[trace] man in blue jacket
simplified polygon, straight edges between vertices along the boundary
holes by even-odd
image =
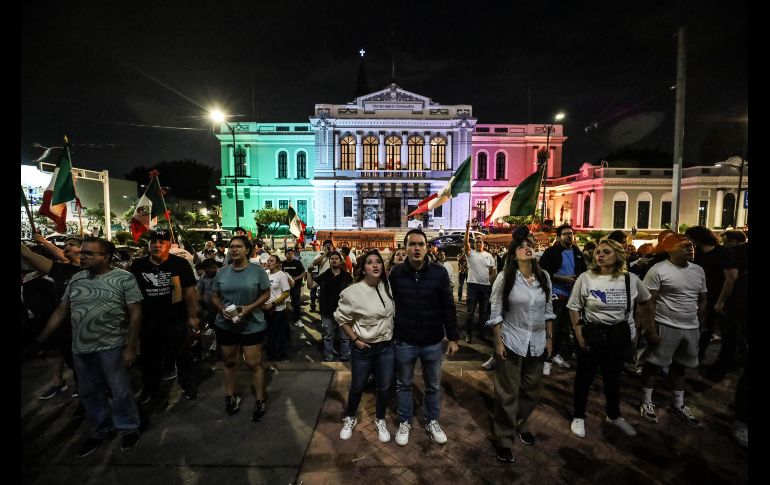
[[[447,272],[439,263],[431,263],[426,259],[427,247],[427,237],[421,229],[412,229],[405,236],[404,243],[407,253],[407,259],[404,264],[395,266],[391,271],[389,279],[396,307],[395,322],[395,352],[398,374],[397,380],[398,410],[400,425],[395,440],[398,445],[405,446],[408,442],[414,408],[412,393],[415,362],[420,359],[425,387],[424,412],[425,427],[433,441],[443,444],[448,439],[439,425],[441,366],[444,353],[442,344],[445,334],[449,341],[445,355],[450,356],[459,350],[456,309]]]

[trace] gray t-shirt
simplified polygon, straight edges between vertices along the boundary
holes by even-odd
[[[707,294],[706,277],[703,268],[693,263],[688,263],[686,267],[680,267],[673,264],[668,259],[654,265],[647,273],[644,279],[644,283],[649,290],[658,291],[655,308],[655,320],[662,324],[681,329],[699,329],[699,323],[697,315],[697,301],[700,293]]]
[[[73,333],[72,350],[75,355],[109,350],[125,346],[127,336],[129,319],[127,304],[140,302],[143,297],[133,273],[120,269],[113,269],[107,273],[91,278],[88,271],[77,272],[72,278],[63,296],[63,300],[69,302],[71,309],[71,318]]]
[[[251,263],[242,270],[235,270],[232,265],[226,266],[218,271],[214,280],[213,291],[219,294],[223,305],[235,304],[237,306],[249,305],[255,302],[263,291],[270,289],[270,282],[266,271],[258,265]],[[266,322],[262,310],[257,308],[243,320],[234,324],[218,313],[214,323],[221,328],[233,333],[248,334],[260,332],[266,329]]]
[[[491,285],[489,274],[489,268],[496,268],[496,263],[494,257],[489,253],[485,251],[479,252],[473,249],[472,248],[467,257],[468,269],[468,282],[476,284]]]

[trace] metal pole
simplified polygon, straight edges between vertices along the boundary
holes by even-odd
[[[686,74],[686,27],[680,27],[677,35],[678,41],[677,75],[676,94],[675,129],[674,166],[672,188],[672,225],[671,230],[678,234],[680,220],[681,188],[683,153],[685,96]]]
[[[741,164],[739,170],[739,177],[738,190],[737,194],[735,207],[734,212],[733,227],[737,229],[738,227],[738,216],[739,208],[742,203],[742,192],[741,194],[742,186],[742,180],[744,168],[745,160],[744,158],[741,158]]]
[[[225,122],[225,124],[231,132],[233,141],[233,155],[234,179],[235,203],[235,209],[236,227],[240,227],[239,221],[238,206],[238,178],[236,162],[236,143],[235,132],[234,127],[229,124]]]
[[[543,158],[543,175],[541,181],[543,189],[543,196],[541,210],[541,232],[544,228],[544,224],[546,217],[546,190],[547,170],[548,160],[550,156],[550,150],[549,146],[550,142],[550,134],[554,124],[550,124],[545,126],[547,133],[547,138],[545,150],[545,155]]]
[[[111,241],[112,234],[111,231],[111,217],[110,213],[111,209],[110,204],[109,179],[109,175],[107,170],[102,170],[102,178],[104,198],[105,229],[105,236],[106,240]]]

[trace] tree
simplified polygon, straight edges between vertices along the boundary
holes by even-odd
[[[97,208],[87,208],[84,215],[89,219],[94,221],[103,227],[105,224],[105,212],[103,207],[99,207]],[[111,212],[110,214],[112,223],[118,218],[115,214]]]
[[[598,230],[592,230],[587,233],[590,238],[597,242],[603,237],[609,233],[608,231]]]
[[[267,236],[275,234],[280,226],[286,224],[288,220],[288,211],[284,209],[265,208],[255,212],[255,222],[260,236]]]

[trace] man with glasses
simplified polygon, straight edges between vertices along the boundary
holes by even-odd
[[[143,319],[141,333],[141,360],[143,389],[138,401],[140,405],[148,403],[157,396],[160,387],[162,363],[165,357],[167,362],[176,362],[177,374],[170,373],[167,378],[177,377],[186,399],[193,400],[198,398],[198,375],[190,348],[185,345],[189,332],[198,333],[200,323],[197,315],[198,305],[195,277],[191,267],[185,259],[171,254],[171,236],[168,230],[150,231],[149,256],[135,260],[129,269],[135,276],[144,297],[142,304]]]
[[[543,369],[544,375],[549,375],[551,370],[551,362],[563,368],[569,368],[569,365],[560,354],[560,352],[571,348],[571,324],[568,310],[566,306],[577,277],[587,269],[582,252],[574,243],[574,232],[572,226],[565,224],[556,229],[556,242],[544,251],[539,261],[540,266],[549,273],[553,285],[552,293],[556,298],[553,302],[553,310],[557,317],[554,323],[553,356],[550,362],[546,362]]]
[[[73,333],[71,345],[78,377],[79,396],[91,428],[89,437],[79,448],[75,456],[83,457],[92,453],[116,430],[123,432],[121,447],[124,451],[134,447],[139,439],[139,414],[134,399],[127,367],[135,361],[138,336],[141,323],[141,305],[142,295],[133,276],[127,271],[109,266],[116,247],[111,242],[98,238],[89,237],[84,240],[80,253],[82,270],[72,277],[59,306],[52,315],[38,340],[42,342],[70,315]],[[109,390],[111,399],[106,398]]]

